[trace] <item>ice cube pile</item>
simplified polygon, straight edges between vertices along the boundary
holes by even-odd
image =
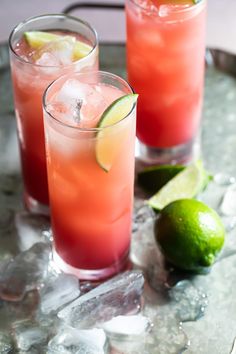
[[[181,326],[181,322],[195,320],[203,315],[207,304],[207,298],[203,290],[199,290],[191,281],[179,279],[170,274],[158,252],[154,241],[152,229],[156,215],[145,206],[138,207],[134,217],[133,238],[131,256],[135,268],[120,274],[98,285],[87,282],[81,282],[73,276],[60,273],[53,264],[51,257],[51,245],[47,221],[45,218],[33,216],[24,212],[16,215],[15,222],[17,233],[20,237],[19,247],[22,251],[15,258],[6,258],[0,262],[0,311],[9,315],[9,323],[2,325],[0,317],[0,353],[10,353],[16,351],[21,353],[76,354],[161,354],[181,353],[188,347],[188,339]],[[27,241],[23,243],[23,233]],[[3,328],[11,328],[6,333]]]

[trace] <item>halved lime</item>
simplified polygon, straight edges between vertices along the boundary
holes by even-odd
[[[80,59],[86,56],[91,52],[92,48],[91,46],[81,41],[76,40],[75,37],[71,36],[66,36],[58,35],[53,33],[40,31],[28,31],[30,32],[25,32],[24,35],[26,41],[29,45],[30,47],[34,49],[38,49],[48,43],[59,40],[60,39],[67,38],[69,37],[73,39],[74,37],[75,42],[73,54],[73,60],[75,61]]]
[[[148,192],[153,193],[153,194],[160,190],[166,183],[186,168],[186,166],[180,165],[159,165],[157,166],[153,166],[145,168],[144,170],[138,173],[137,177],[137,181],[140,186],[145,190]]]
[[[160,210],[170,203],[176,200],[187,198],[193,198],[201,191],[205,188],[209,180],[209,175],[205,170],[203,166],[202,161],[198,160],[197,162],[186,167],[183,171],[179,173],[173,178],[165,185],[152,197],[148,200],[148,204],[155,210]]]
[[[131,111],[137,100],[138,96],[137,94],[129,94],[121,97],[116,100],[105,110],[100,119],[97,125],[98,128],[103,128],[108,126],[112,126],[116,123],[120,121],[128,115]],[[115,144],[119,144],[119,140],[118,143],[115,138],[115,134],[111,134],[111,129],[102,129],[97,133],[96,140],[96,159],[99,165],[107,172],[109,171],[112,165],[114,156],[114,152],[116,148]],[[119,135],[119,139],[121,138]],[[111,128],[115,129],[114,127]]]

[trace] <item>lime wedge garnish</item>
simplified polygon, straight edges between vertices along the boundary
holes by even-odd
[[[138,173],[137,177],[137,181],[140,186],[148,192],[155,194],[153,193],[155,193],[180,172],[184,170],[186,167],[182,165],[161,165],[156,166],[153,166],[145,168],[144,170]]]
[[[117,135],[115,134],[111,134],[111,128],[107,128],[105,129],[101,129],[97,134],[96,139],[96,159],[99,165],[107,172],[109,171],[112,165],[114,159],[116,148],[116,144],[120,144],[120,139],[123,139],[122,134]],[[137,100],[138,96],[137,94],[128,94],[117,99],[105,110],[100,119],[97,126],[98,128],[102,128],[106,127],[111,126],[112,129],[117,129],[113,125],[118,122],[125,118],[132,110]]]
[[[203,0],[152,0],[152,2],[156,5],[160,6],[161,5],[191,5],[199,3],[199,2]]]
[[[200,160],[195,163],[186,167],[183,171],[179,173],[173,178],[165,185],[152,197],[148,201],[149,205],[156,210],[160,210],[170,203],[176,200],[188,198],[193,198],[200,192],[205,188],[209,180],[209,175],[205,170],[201,161]]]
[[[48,32],[38,31],[31,31],[29,32],[25,32],[24,35],[26,41],[30,47],[34,49],[38,49],[50,42],[56,41],[63,38],[63,37],[68,38],[68,37],[73,38],[74,38],[75,42],[73,54],[73,60],[75,61],[80,59],[86,56],[91,52],[92,48],[91,46],[87,44],[77,40],[72,36],[63,36]]]

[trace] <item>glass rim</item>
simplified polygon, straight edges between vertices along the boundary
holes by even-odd
[[[44,92],[42,102],[43,100],[43,108],[48,115],[52,119],[62,126],[65,127],[82,132],[90,132],[99,133],[97,132],[102,131],[105,129],[110,128],[119,124],[127,119],[133,112],[137,105],[137,102],[134,103],[131,109],[128,113],[127,115],[117,122],[101,127],[93,127],[93,128],[74,126],[76,125],[71,125],[62,121],[50,112],[47,110],[48,105],[46,101],[47,95],[51,88],[58,82],[70,76],[69,74],[64,74],[66,75],[63,75],[51,82]],[[103,76],[108,76],[116,80],[118,79],[121,83],[125,84],[125,85],[130,91],[130,93],[134,94],[135,92],[131,85],[124,79],[117,75],[109,72],[98,70],[99,71],[80,72],[76,72],[73,74],[75,79],[76,76],[84,76],[96,74],[96,73]]]
[[[34,67],[43,68],[65,68],[70,67],[77,64],[77,63],[85,60],[93,54],[98,47],[98,36],[96,30],[87,22],[76,17],[61,13],[55,14],[57,13],[52,13],[54,14],[46,14],[30,17],[22,21],[14,27],[9,36],[8,43],[11,51],[17,59],[21,61],[23,63],[30,65]],[[84,57],[78,60],[66,65],[49,65],[49,66],[38,64],[31,62],[28,61],[23,58],[17,53],[13,47],[12,42],[12,40],[19,29],[23,28],[23,26],[31,21],[41,19],[47,18],[48,17],[60,17],[72,20],[77,22],[88,27],[94,35],[95,41],[91,51]]]
[[[181,13],[190,12],[194,9],[196,9],[198,8],[207,2],[207,0],[201,0],[191,6],[180,9],[174,12],[177,14]],[[155,12],[146,8],[137,2],[137,0],[127,0],[130,2],[147,13],[151,16],[151,15],[155,14]],[[159,16],[159,17],[164,19],[164,17]]]

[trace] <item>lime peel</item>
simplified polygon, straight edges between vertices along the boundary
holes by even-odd
[[[179,173],[174,177],[165,185],[153,196],[147,201],[148,205],[154,209],[158,211],[162,209],[167,205],[172,202],[179,199],[188,198],[194,198],[205,188],[209,181],[209,177],[208,173],[204,169],[202,161],[198,160],[197,162],[186,167],[183,171]]]
[[[92,48],[93,47],[81,41],[75,40],[77,39],[73,36],[68,36],[60,35],[48,32],[38,31],[30,31],[24,33],[24,37],[29,46],[33,49],[39,49],[45,45],[51,42],[53,42],[64,38],[68,38],[68,37],[74,40],[73,61],[79,60],[80,59],[86,56],[91,52]]]
[[[208,267],[212,266],[216,259],[224,244],[225,236],[225,231],[224,226],[219,216],[216,211],[200,201],[193,199],[183,199],[174,201],[165,207],[160,213],[160,217],[156,220],[155,227],[155,238],[163,253],[167,260],[179,268],[190,271],[201,273]]]
[[[137,181],[140,186],[146,191],[150,193],[157,193],[162,187],[179,173],[187,167],[183,165],[158,165],[156,166],[146,167],[146,168],[138,173],[137,177]]]
[[[111,134],[110,127],[124,119],[132,110],[137,101],[138,94],[128,94],[118,98],[118,99],[113,102],[106,109],[103,113],[97,125],[97,128],[107,128],[109,129],[102,129],[97,132],[96,141],[95,154],[96,152],[96,159],[100,167],[106,172],[110,171],[113,161],[114,148],[112,148],[115,143],[110,135]]]

